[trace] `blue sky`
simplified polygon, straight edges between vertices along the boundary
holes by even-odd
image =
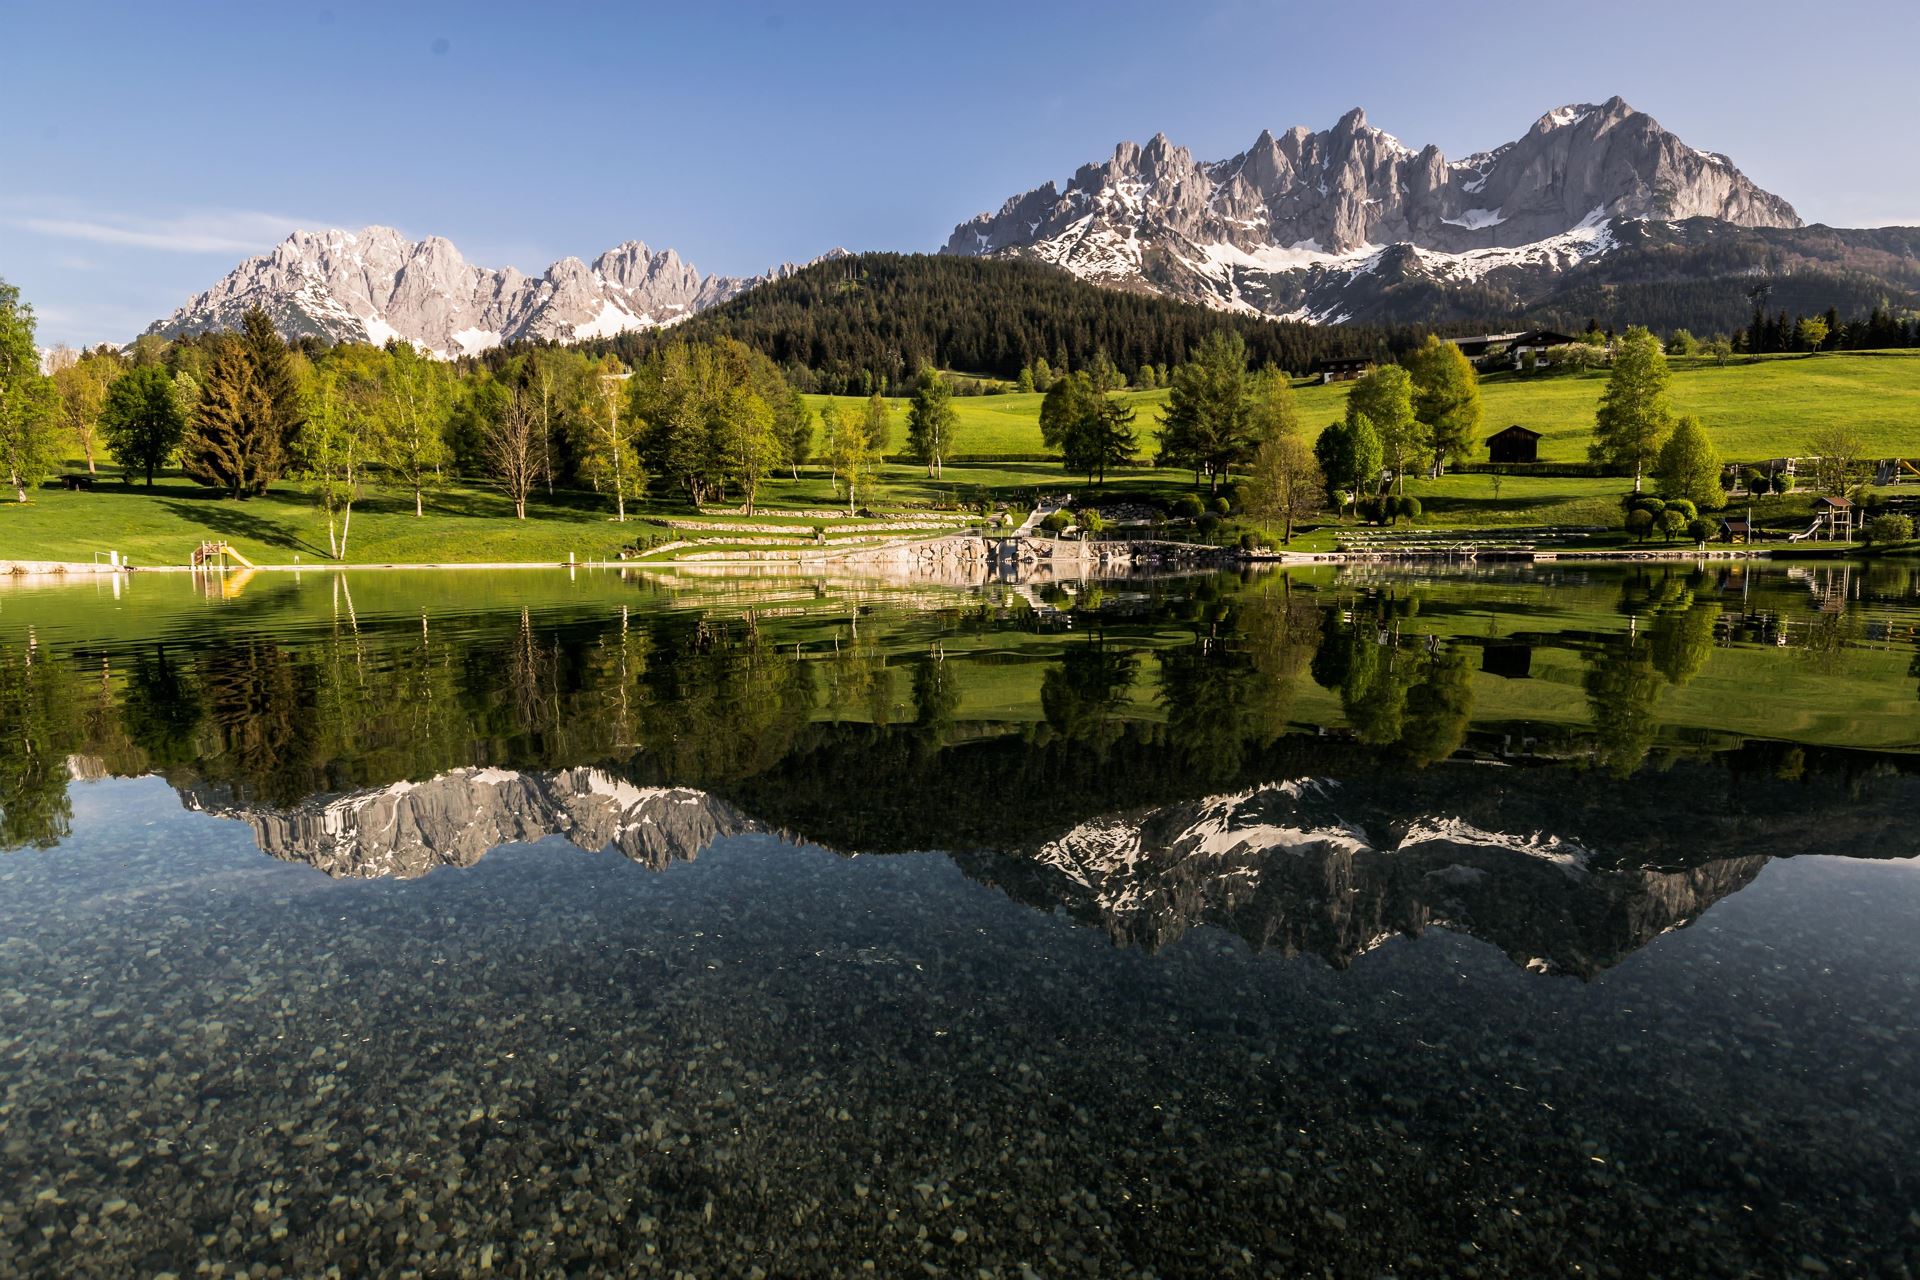
[[[42,342],[123,340],[296,227],[386,225],[450,238],[472,262],[537,272],[562,255],[589,257],[626,238],[674,248],[704,271],[745,273],[831,248],[933,250],[963,218],[1159,130],[1208,160],[1242,151],[1263,127],[1326,126],[1352,105],[1414,147],[1432,141],[1454,158],[1515,137],[1552,106],[1620,94],[1700,148],[1722,151],[1811,220],[1840,225],[1920,223],[1920,137],[1910,87],[1920,3],[1599,3],[1541,7],[1267,2],[851,4],[713,0],[669,5],[275,3],[92,4],[79,0],[0,0],[0,44],[10,120],[0,132],[0,276],[20,285],[41,316]]]

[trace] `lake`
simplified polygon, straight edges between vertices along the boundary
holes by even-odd
[[[1359,567],[954,589],[912,580],[595,572],[259,574],[235,591],[174,574],[0,591],[0,1274],[71,1276],[896,1275],[992,1276],[1916,1274],[1920,1248],[1920,565],[1546,565],[1445,572]]]

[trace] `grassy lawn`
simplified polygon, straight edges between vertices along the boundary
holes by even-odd
[[[29,505],[0,503],[0,558],[82,560],[117,550],[137,564],[185,564],[200,539],[224,539],[263,564],[326,560],[326,519],[303,486],[291,482],[244,504],[216,497],[177,476],[168,476],[150,491],[105,480],[91,493],[43,488]],[[1704,361],[1676,361],[1675,409],[1702,416],[1725,458],[1754,459],[1804,451],[1808,437],[1821,426],[1843,421],[1862,433],[1870,455],[1920,455],[1920,351],[1750,358],[1721,367]],[[611,558],[628,543],[683,535],[714,546],[751,546],[719,528],[677,535],[651,521],[745,522],[745,518],[694,512],[681,501],[650,499],[629,503],[629,523],[614,523],[607,500],[587,492],[535,497],[528,521],[516,521],[501,494],[484,486],[451,485],[429,494],[427,518],[416,519],[406,495],[375,491],[356,508],[348,560],[355,563],[597,560]],[[915,464],[887,463],[870,508],[881,516],[974,508],[983,501],[1023,508],[1041,493],[1071,492],[1096,505],[1159,497],[1191,487],[1189,473],[1145,467],[1118,472],[1094,487],[1053,461],[1004,461],[995,456],[1043,453],[1038,430],[1039,395],[957,397],[959,456],[936,481]],[[1618,526],[1621,480],[1503,477],[1452,475],[1407,486],[1425,507],[1424,527],[1475,528],[1538,524]],[[1583,460],[1591,416],[1606,374],[1495,376],[1483,382],[1487,433],[1516,421],[1543,432],[1543,459]],[[840,508],[827,472],[811,466],[765,486],[753,524],[831,525],[834,536],[858,536],[858,523],[790,512]],[[1302,385],[1298,394],[1310,432],[1343,413],[1347,386]],[[1135,393],[1143,452],[1151,452],[1166,391]],[[1804,522],[1804,494],[1760,503],[1762,523]],[[1331,549],[1330,525],[1296,536],[1295,550]],[[904,414],[896,418],[895,450],[904,446]]]
[[[1723,367],[1695,357],[1673,360],[1673,401],[1676,412],[1700,417],[1724,458],[1750,460],[1805,453],[1809,437],[1821,427],[1841,422],[1858,430],[1874,456],[1920,455],[1920,351],[1738,358]],[[1515,422],[1542,433],[1541,458],[1548,461],[1584,461],[1595,406],[1607,380],[1605,370],[1575,374],[1493,374],[1482,381],[1486,436]],[[1016,394],[954,398],[959,420],[955,455],[961,459],[1042,453],[1038,421],[1041,394]],[[1344,413],[1349,386],[1302,382],[1295,385],[1309,437]],[[1126,393],[1139,414],[1135,426],[1145,454],[1157,445],[1159,413],[1169,394],[1164,390]],[[893,453],[905,448],[905,401],[897,401]],[[841,397],[842,406],[856,407],[858,399]],[[811,396],[815,408],[829,397]]]

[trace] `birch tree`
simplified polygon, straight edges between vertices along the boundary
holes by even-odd
[[[543,435],[538,410],[523,393],[515,391],[501,414],[487,425],[485,451],[492,468],[513,504],[516,518],[525,520],[528,494],[544,470]]]
[[[397,341],[389,345],[381,376],[379,413],[381,460],[394,480],[413,495],[416,519],[424,515],[424,490],[437,483],[449,454],[442,431],[451,403],[451,381],[446,367],[415,349],[409,342]]]

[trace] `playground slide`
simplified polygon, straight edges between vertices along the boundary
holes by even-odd
[[[1791,542],[1798,542],[1813,537],[1823,528],[1823,522],[1817,518],[1808,529],[1800,533],[1789,536],[1787,540]]]
[[[223,554],[248,570],[257,569],[257,565],[230,545],[226,543]]]

